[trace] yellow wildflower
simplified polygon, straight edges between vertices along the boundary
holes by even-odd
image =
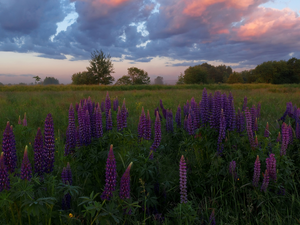
[[[71,218],[74,217],[72,213],[69,213],[69,217]]]

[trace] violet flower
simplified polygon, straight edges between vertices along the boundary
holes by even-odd
[[[91,143],[91,126],[90,115],[88,110],[86,110],[85,115],[85,138],[84,142],[87,146],[88,145]]]
[[[28,156],[28,149],[27,145],[26,145],[24,153],[24,155],[21,167],[21,174],[20,178],[23,180],[27,180],[30,181],[32,177],[32,169]]]
[[[125,199],[129,199],[130,197],[130,170],[132,165],[132,161],[129,165],[121,178],[120,185],[120,190],[119,194],[120,198],[124,200]]]
[[[66,133],[67,141],[65,147],[65,155],[71,154],[70,153],[75,151],[76,143],[76,139],[75,134],[76,130],[75,123],[75,114],[74,109],[71,102],[69,110],[69,122],[68,127]]]
[[[106,122],[106,130],[108,131],[112,130],[113,125],[112,124],[111,110],[109,110]]]
[[[123,126],[121,127],[126,128],[127,126],[127,121],[128,113],[128,109],[126,109],[125,98],[124,98],[121,110],[122,118]]]
[[[216,225],[215,217],[215,213],[214,210],[213,210],[210,216],[209,220],[209,224],[212,225]]]
[[[161,123],[158,112],[157,113],[154,126],[154,141],[151,147],[152,151],[153,149],[155,152],[158,147],[161,141]]]
[[[151,138],[151,120],[149,110],[147,110],[146,126],[145,132],[144,135],[144,139],[146,140],[150,140]]]
[[[175,118],[175,122],[176,122],[178,127],[181,127],[181,108],[179,104],[178,106]]]
[[[0,192],[2,192],[4,190],[9,190],[10,188],[10,180],[7,168],[5,164],[4,155],[6,153],[2,152],[0,158]]]
[[[289,129],[286,123],[284,122],[283,121],[282,128],[282,143],[280,152],[280,156],[286,155],[286,150],[288,146],[289,138]]]
[[[40,176],[43,174],[44,170],[43,146],[43,138],[40,127],[38,128],[34,143],[33,149],[34,151],[34,169],[35,173],[36,173]]]
[[[2,150],[4,153],[4,162],[8,171],[12,173],[15,170],[17,161],[16,158],[16,153],[15,142],[12,130],[11,130],[9,122],[8,121],[5,130],[3,134],[2,146]]]
[[[121,109],[119,105],[118,107],[117,118],[117,129],[118,131],[122,131],[123,127],[123,122],[122,118],[123,118],[121,113]]]
[[[186,164],[183,154],[180,160],[179,168],[180,186],[180,203],[187,203],[187,175]]]
[[[258,154],[254,164],[254,168],[253,183],[252,181],[253,186],[258,187],[258,182],[259,182],[261,167],[260,169],[261,164],[259,158]]]
[[[193,135],[194,134],[194,130],[192,117],[191,114],[189,114],[187,120],[187,130],[189,134],[189,135]]]
[[[271,153],[267,159],[266,158],[266,162],[267,166],[266,167],[269,173],[270,180],[271,178],[275,183],[277,179],[276,163],[275,154]]]
[[[245,111],[246,121],[247,131],[250,144],[253,149],[255,146],[253,135],[252,124],[252,118],[249,110],[248,107],[247,107]]]
[[[142,107],[142,110],[141,115],[139,119],[138,128],[138,135],[139,139],[144,138],[145,129],[146,123],[146,118],[144,110],[144,107]]]
[[[105,183],[106,181],[105,185],[104,190],[101,196],[101,198],[102,200],[107,199],[105,200],[110,200],[113,195],[114,190],[115,192],[116,184],[117,173],[116,168],[116,162],[113,151],[113,145],[111,145],[110,148],[108,155],[105,171],[106,169],[105,178],[106,176]]]
[[[64,167],[61,176],[62,182],[67,185],[72,185],[72,174],[69,162],[67,163],[67,167]],[[71,195],[68,193],[64,195],[62,202],[62,209],[65,210],[69,210],[71,207]]]
[[[280,142],[281,140],[281,134],[282,133],[278,132],[278,136],[277,137],[276,142]]]
[[[105,102],[105,109],[106,117],[108,117],[109,110],[111,109],[111,101],[109,95],[107,90],[107,92]]]
[[[245,110],[247,107],[247,98],[245,95],[242,109],[242,111],[246,111]]]
[[[209,104],[208,99],[207,92],[206,88],[204,88],[202,94],[201,107],[200,112],[201,114],[202,124],[206,124],[209,120]]]
[[[263,181],[261,188],[261,192],[262,191],[266,192],[267,190],[267,188],[269,184],[269,179],[270,179],[268,170],[266,168]]]
[[[220,150],[220,146],[222,142],[222,141],[225,137],[226,133],[225,130],[226,132],[226,122],[224,114],[223,109],[221,109],[220,124],[219,132],[218,141],[217,148],[218,148],[217,150],[219,155],[221,154]]]
[[[46,118],[45,120],[44,137],[44,164],[45,162],[44,168],[46,173],[49,173],[53,171],[54,164],[55,144],[54,130],[53,121],[51,114],[49,113]]]
[[[102,137],[103,136],[103,132],[102,117],[101,109],[99,105],[99,102],[96,107],[95,118],[95,137],[98,138]]]

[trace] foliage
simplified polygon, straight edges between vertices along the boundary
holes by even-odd
[[[96,84],[96,80],[94,75],[93,74],[86,71],[82,71],[84,72],[79,72],[72,75],[72,84],[77,85],[89,85]]]
[[[241,74],[240,73],[232,72],[234,73],[230,74],[229,78],[227,79],[227,83],[231,84],[236,83],[243,83],[243,79]]]
[[[114,77],[111,76],[111,73],[114,73],[113,65],[112,63],[110,54],[105,54],[101,49],[100,51],[96,50],[91,53],[90,67],[87,67],[88,73],[92,74],[94,77],[96,85],[97,84],[101,84],[106,85],[110,84],[114,81]]]
[[[163,85],[164,84],[163,79],[163,77],[159,76],[157,76],[154,81],[154,84],[159,85]]]
[[[185,84],[193,84],[208,83],[208,73],[206,68],[201,66],[202,65],[195,65],[197,66],[190,67],[184,71],[184,74],[183,79]]]
[[[120,78],[116,83],[116,85],[134,85],[149,84],[150,82],[150,78],[148,75],[148,73],[141,69],[139,69],[135,67],[132,67],[128,68],[128,75],[125,75]]]
[[[184,84],[184,76],[181,72],[180,76],[178,76],[178,81],[176,83],[177,85],[182,84]]]
[[[44,85],[55,85],[59,84],[59,83],[58,79],[57,79],[53,77],[46,77],[43,82]]]
[[[35,79],[35,83],[37,83],[42,79],[38,76],[34,76],[36,77],[32,77]]]

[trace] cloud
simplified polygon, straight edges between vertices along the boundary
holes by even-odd
[[[177,61],[167,65],[171,66],[188,66],[205,61],[217,61],[229,64],[236,63],[243,67],[254,65],[270,60],[288,59],[293,51],[293,57],[299,57],[300,51],[299,35],[300,31],[300,18],[297,13],[288,8],[280,10],[258,6],[269,1],[267,0],[129,0],[33,0],[11,0],[9,1],[0,1],[0,51],[29,52],[36,52],[41,57],[60,60],[66,59],[66,55],[71,56],[70,61],[90,59],[92,50],[101,49],[112,56],[116,62],[131,59],[131,63],[140,62],[149,62],[156,57],[165,57]],[[56,35],[58,24],[63,21],[71,13],[78,15],[71,25],[62,30]]]
[[[9,77],[17,77],[19,75],[9,74],[0,74],[0,76]]]

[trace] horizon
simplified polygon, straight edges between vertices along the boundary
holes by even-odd
[[[89,65],[90,56],[92,51],[102,49],[104,53],[111,55],[115,71],[112,75],[116,80],[127,73],[127,68],[134,66],[147,72],[152,82],[158,76],[163,76],[164,82],[168,80],[177,81],[179,75],[190,66],[201,64],[205,62],[215,66],[223,64],[230,67],[237,72],[254,68],[265,61],[286,60],[293,57],[300,58],[300,0],[247,0],[243,1],[235,0],[179,0],[173,1],[165,0],[53,0],[48,2],[17,0],[0,0],[0,82],[4,84],[13,83],[34,83],[33,76],[39,76],[43,80],[47,77],[55,77],[61,84],[70,84],[72,75],[85,70]]]

